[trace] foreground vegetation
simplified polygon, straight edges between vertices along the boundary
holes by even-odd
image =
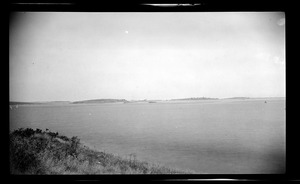
[[[13,174],[188,174],[191,172],[185,171],[181,171],[142,161],[136,159],[135,155],[131,154],[129,158],[125,158],[109,153],[94,150],[82,144],[77,137],[68,138],[68,137],[51,132],[47,129],[43,131],[39,129],[34,130],[29,128],[25,129],[21,128],[10,133],[10,173]]]

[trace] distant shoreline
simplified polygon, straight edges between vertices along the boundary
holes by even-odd
[[[90,100],[74,101],[51,101],[31,102],[26,102],[10,101],[9,104],[10,106],[19,105],[56,105],[83,104],[119,104],[138,103],[155,103],[164,102],[189,101],[193,102],[198,101],[206,101],[215,100],[219,101],[224,100],[245,100],[266,99],[284,99],[287,97],[257,97],[253,98],[249,97],[240,97],[220,98],[210,98],[203,97],[199,98],[182,98],[178,99],[162,100],[130,100],[130,101],[123,99],[94,99]]]

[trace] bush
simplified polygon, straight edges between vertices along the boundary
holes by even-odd
[[[69,138],[65,136],[60,135],[59,137],[58,135],[59,138],[65,141],[69,141]]]
[[[52,132],[48,132],[48,136],[49,135],[52,137],[57,137],[58,136],[58,132],[54,133]]]
[[[46,133],[39,129],[34,130],[30,128],[25,129],[21,128],[10,133],[10,165],[12,173],[45,173],[44,169],[41,164],[43,160],[42,161],[41,156],[47,149],[52,149],[50,145],[51,141],[47,137],[39,136],[33,136],[34,134],[38,134],[43,135]],[[56,135],[59,133],[52,133],[51,135]],[[61,151],[56,151],[59,152]]]
[[[38,168],[40,163],[38,159],[37,158],[37,152],[32,148],[32,144],[27,140],[18,137],[10,141],[10,156],[11,166],[12,168],[21,171],[19,172],[24,172],[32,168]]]
[[[78,151],[79,147],[80,139],[79,139],[76,137],[72,137],[71,140],[71,145],[69,149],[69,153],[72,157],[73,156],[77,157],[78,155]]]
[[[20,136],[26,138],[27,138],[33,135],[35,132],[34,130],[30,128],[26,128],[25,131],[23,128],[19,128],[21,129],[16,130],[11,134],[15,136]]]

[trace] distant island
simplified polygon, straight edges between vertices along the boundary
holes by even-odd
[[[27,102],[16,102],[12,101],[14,102],[9,102],[9,105],[30,105],[39,104],[41,103]]]
[[[194,97],[190,98],[186,98],[176,99],[171,99],[171,101],[184,100],[218,100],[218,98],[214,98],[200,97]]]
[[[159,101],[163,101],[161,100],[149,100],[145,99],[143,100],[132,100],[124,102],[125,103],[155,103]]]
[[[185,98],[160,100],[159,99],[155,100],[146,100],[148,99],[140,100],[136,100],[116,99],[93,99],[89,100],[73,101],[74,102],[68,101],[44,101],[28,102],[10,101],[9,104],[11,107],[21,105],[59,105],[78,104],[93,104],[112,103],[121,103],[125,104],[130,103],[155,103],[159,102],[178,101],[191,101],[210,100],[238,100],[257,99],[267,99],[286,98],[284,97],[255,97],[257,98],[251,97],[239,97],[219,98],[199,97],[193,97],[189,98]]]
[[[250,97],[232,97],[230,98],[223,98],[226,99],[250,99]]]
[[[94,100],[90,100],[76,101],[71,103],[74,104],[87,104],[102,103],[111,103],[124,102],[122,103],[126,102],[124,103],[128,102],[127,100],[123,99],[92,99]]]
[[[10,100],[9,105],[37,105],[50,104],[54,104],[52,105],[57,104],[68,104],[72,102],[66,101],[55,101],[39,102],[23,102],[11,101]]]

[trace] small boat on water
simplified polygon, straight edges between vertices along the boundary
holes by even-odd
[[[266,101],[263,103],[268,103]]]

